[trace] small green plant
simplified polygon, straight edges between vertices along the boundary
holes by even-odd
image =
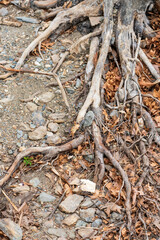
[[[26,156],[28,157],[24,157],[23,161],[26,166],[29,166],[27,165],[31,166],[32,165],[32,161],[33,159],[34,158],[30,157]]]

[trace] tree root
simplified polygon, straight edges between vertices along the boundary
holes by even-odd
[[[103,144],[102,141],[102,139],[99,128],[98,127],[94,121],[92,126],[93,130],[96,147],[96,151],[97,150],[102,153],[109,159],[112,164],[120,173],[125,184],[126,192],[126,204],[125,202],[126,207],[126,211],[128,219],[128,228],[130,231],[132,223],[131,212],[131,205],[130,201],[131,195],[131,186],[130,182],[126,173],[121,166],[118,161],[117,161]]]
[[[104,67],[104,65],[106,58],[108,54],[109,47],[113,29],[113,23],[112,16],[113,4],[112,0],[110,1],[105,1],[104,4],[104,13],[105,19],[102,34],[102,46],[101,48],[99,57],[93,74],[91,88],[90,87],[89,93],[77,117],[77,123],[80,123],[83,119],[90,105],[93,103],[93,106],[95,109],[99,107],[100,103],[100,88],[101,78]]]
[[[9,179],[12,174],[16,169],[19,165],[21,160],[26,156],[38,154],[42,154],[45,155],[43,159],[51,159],[58,155],[60,153],[65,152],[78,147],[84,140],[84,135],[81,135],[77,138],[76,138],[65,144],[63,144],[59,146],[55,146],[39,147],[33,147],[29,148],[18,154],[16,158],[13,163],[9,169],[7,173],[0,181],[0,186],[1,188],[8,179]]]

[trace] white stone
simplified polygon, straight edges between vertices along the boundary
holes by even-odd
[[[91,194],[95,193],[96,188],[96,184],[93,182],[87,179],[81,179],[80,182],[80,191],[84,192],[93,193]]]
[[[69,195],[64,201],[63,200],[59,206],[60,210],[67,213],[72,213],[76,211],[76,210],[79,206],[82,201],[83,201],[84,197],[76,194],[72,194],[74,195]]]
[[[29,192],[30,189],[29,186],[25,185],[21,185],[23,186],[20,185],[18,186],[17,186],[14,188],[13,189],[14,192],[19,193],[24,193]]]

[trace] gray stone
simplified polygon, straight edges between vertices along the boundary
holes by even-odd
[[[54,97],[54,96],[53,92],[46,92],[42,94],[38,97],[38,98],[40,102],[45,103],[47,103],[51,101]]]
[[[41,126],[39,127],[32,132],[31,131],[28,135],[30,140],[36,140],[34,141],[39,140],[41,139],[45,137],[43,136],[45,136],[47,132],[47,128],[45,126]]]
[[[8,152],[9,155],[11,155],[15,152],[11,149],[9,149]]]
[[[17,138],[20,139],[23,135],[23,131],[21,130],[17,130]]]
[[[39,178],[36,177],[32,179],[28,182],[31,184],[35,187],[37,187],[40,183],[40,182]]]
[[[71,226],[75,224],[79,218],[79,216],[75,213],[71,215],[70,215],[63,220],[63,224],[68,225],[66,226]]]
[[[110,114],[110,117],[118,117],[119,113],[117,110],[112,110]]]
[[[49,228],[48,231],[49,234],[52,235],[59,237],[65,237],[66,238],[67,237],[67,233],[66,230],[65,230],[62,228],[56,228],[58,229],[54,228]]]
[[[63,219],[65,218],[60,214],[56,214],[55,217],[55,221],[57,224],[61,224]]]
[[[97,219],[92,223],[92,227],[94,227],[99,228],[102,224],[102,220],[101,219]]]
[[[32,112],[37,111],[37,107],[38,108],[36,104],[31,102],[28,102],[26,105],[27,109]]]
[[[38,200],[43,203],[44,202],[53,202],[57,199],[55,197],[51,195],[44,192],[43,192],[39,195]]]
[[[6,233],[6,236],[8,236],[10,240],[21,240],[22,238],[22,230],[19,225],[14,222],[11,220],[7,218],[3,218],[5,219],[0,219],[0,228],[5,235]]]
[[[87,225],[87,223],[81,220],[78,220],[76,224],[77,229],[79,227],[86,227]]]
[[[54,226],[54,223],[52,219],[50,220],[48,220],[44,222],[43,226],[47,228],[50,228]]]
[[[69,195],[64,201],[63,200],[59,206],[60,210],[67,213],[72,213],[76,211],[76,210],[79,206],[82,201],[83,201],[84,197],[76,194],[72,194],[74,195]]]
[[[15,18],[17,19],[17,20],[28,23],[38,24],[40,21],[34,18],[30,18],[22,16],[19,16]]]
[[[86,159],[84,160],[86,160],[91,163],[95,162],[94,161],[94,155],[93,154],[90,154],[82,156]]]
[[[120,214],[116,212],[112,212],[110,218],[112,223],[113,222],[118,221],[123,219],[123,215]]]
[[[92,222],[95,216],[95,210],[96,212],[95,208],[87,208],[89,209],[80,210],[80,217],[87,222]]]
[[[81,81],[78,77],[76,81],[76,86],[74,87],[79,88],[81,85]]]
[[[47,144],[52,145],[58,144],[61,143],[61,139],[58,135],[54,134],[53,136],[49,136],[47,139]]]
[[[71,229],[67,230],[67,232],[68,238],[65,240],[70,239],[74,239],[75,240],[76,239],[75,230],[76,229]],[[60,240],[60,239],[59,238],[59,240]],[[63,240],[64,240],[64,239],[63,238]]]
[[[94,117],[94,113],[92,111],[88,111],[85,116],[84,122],[83,125],[84,127],[88,127],[91,126],[95,116]]]
[[[92,237],[98,232],[93,229],[95,228],[91,228],[87,227],[85,228],[83,228],[78,230],[78,234],[83,238],[81,239],[86,239],[87,238],[92,239]]]
[[[45,121],[44,116],[43,118],[42,112],[36,111],[32,113],[32,118],[33,124],[37,125],[35,126],[40,126],[44,125]]]
[[[4,7],[0,9],[0,16],[4,17],[4,16],[8,15],[8,11],[6,7],[5,9]]]
[[[56,133],[58,131],[59,125],[56,123],[50,122],[48,125],[49,130],[53,132],[54,133]]]
[[[90,198],[86,198],[82,204],[81,203],[81,208],[86,209],[92,206],[94,205],[92,204],[94,204]]]

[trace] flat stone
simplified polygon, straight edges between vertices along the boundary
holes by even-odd
[[[54,236],[67,238],[67,234],[66,230],[65,230],[62,228],[56,228],[58,229],[54,228],[49,228],[47,232],[51,235],[55,235]]]
[[[71,226],[75,224],[79,218],[79,216],[75,213],[71,215],[70,215],[63,220],[63,223],[68,226]]]
[[[31,184],[35,187],[37,187],[40,183],[40,182],[39,178],[36,177],[32,179],[28,182]]]
[[[32,132],[31,131],[28,135],[30,140],[36,140],[34,141],[39,140],[41,139],[45,137],[43,136],[45,136],[47,132],[47,128],[45,126],[41,126],[39,127]]]
[[[46,92],[42,94],[38,97],[38,98],[40,102],[45,103],[47,103],[51,101],[54,97],[54,96],[53,92]]]
[[[3,218],[5,219],[0,219],[0,230],[8,237],[9,237],[10,240],[21,240],[22,238],[22,230],[19,225],[14,222],[8,218]]]
[[[53,202],[57,199],[55,197],[51,195],[44,192],[43,192],[39,195],[38,200],[43,203],[44,202]]]
[[[26,105],[27,109],[32,112],[37,111],[37,107],[38,108],[36,104],[31,102],[28,102]]]
[[[53,132],[54,133],[56,133],[58,131],[59,125],[56,123],[50,122],[48,125],[49,130]]]
[[[95,208],[90,208],[86,209],[80,210],[80,217],[87,222],[93,222],[95,215],[95,210],[96,212]]]
[[[83,203],[82,201],[81,208],[86,209],[92,206],[94,205],[92,204],[94,204],[90,198],[86,198],[84,201]]]
[[[81,235],[79,236],[83,238],[81,239],[86,239],[87,238],[92,239],[92,237],[98,232],[94,230],[94,228],[85,227],[87,228],[83,228],[78,230],[78,234]]]
[[[49,136],[47,139],[47,144],[52,145],[58,144],[62,142],[61,138],[57,135],[55,133],[53,136]]]
[[[75,212],[78,207],[79,207],[81,202],[83,201],[84,197],[76,194],[72,194],[74,195],[69,195],[64,201],[63,200],[59,206],[60,210],[66,213],[71,213]]]

